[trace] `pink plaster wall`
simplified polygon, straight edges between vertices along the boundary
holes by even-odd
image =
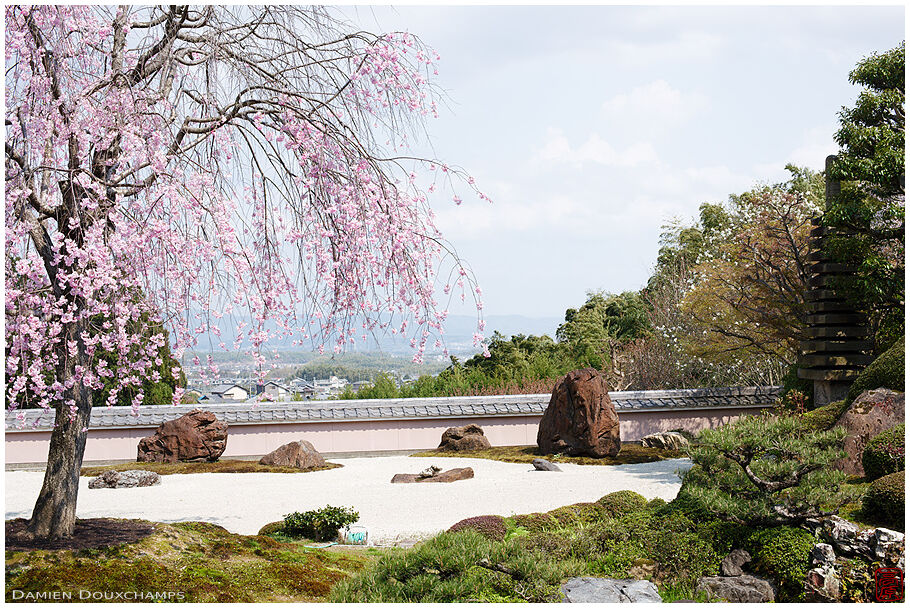
[[[310,441],[319,452],[345,452],[426,449],[435,448],[445,428],[472,423],[480,424],[493,446],[536,444],[539,416],[495,417],[401,420],[255,424],[231,426],[225,456],[261,456],[288,442],[303,439]],[[731,408],[727,409],[665,411],[634,411],[620,412],[622,441],[633,441],[651,433],[679,428],[694,432],[728,423],[743,415],[756,414],[765,408]],[[154,434],[153,428],[129,428],[125,429],[89,428],[84,461],[131,460],[136,457],[139,439]],[[38,463],[46,461],[50,431],[5,432],[6,463]]]

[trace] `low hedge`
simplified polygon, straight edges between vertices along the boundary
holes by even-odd
[[[875,521],[880,522],[891,528],[903,531],[905,514],[905,476],[903,471],[899,471],[884,476],[872,482],[866,494],[862,500],[864,515]]]
[[[867,480],[872,481],[886,475],[905,470],[905,424],[900,424],[873,437],[866,446],[862,455],[862,462]]]

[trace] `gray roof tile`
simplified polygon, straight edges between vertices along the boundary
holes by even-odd
[[[302,421],[467,416],[537,415],[545,410],[549,402],[549,394],[481,397],[467,397],[329,402],[303,402],[297,403],[265,402],[257,404],[237,403],[142,407],[136,416],[130,407],[97,408],[92,412],[91,427],[154,427],[168,420],[174,419],[198,407],[212,411],[222,420],[237,424],[277,421]],[[716,407],[772,406],[780,390],[776,387],[738,387],[734,388],[686,389],[655,391],[631,391],[611,393],[611,398],[618,412],[654,409],[700,409]],[[6,413],[6,430],[11,431],[53,428],[53,413],[40,410],[15,410]],[[24,417],[21,425],[16,416]]]

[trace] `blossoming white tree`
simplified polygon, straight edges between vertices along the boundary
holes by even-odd
[[[433,54],[409,34],[378,35],[346,29],[322,9],[283,7],[10,7],[6,8],[6,341],[7,403],[53,409],[55,418],[45,479],[28,528],[38,537],[61,537],[73,534],[78,483],[94,391],[113,381],[109,404],[123,387],[140,388],[143,378],[155,375],[162,334],[145,331],[149,324],[163,324],[172,334],[178,357],[202,335],[219,335],[225,320],[240,314],[234,335],[219,346],[248,349],[261,359],[260,346],[277,338],[342,348],[377,331],[407,334],[420,360],[429,340],[438,339],[446,312],[432,298],[440,265],[448,259],[458,287],[472,282],[435,227],[407,149],[428,114],[435,114]],[[443,164],[430,163],[446,183],[460,174]]]

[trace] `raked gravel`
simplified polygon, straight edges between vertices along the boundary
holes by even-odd
[[[420,458],[394,456],[335,459],[343,468],[298,474],[185,474],[161,476],[161,485],[143,488],[88,489],[89,478],[81,477],[77,513],[80,518],[116,517],[145,519],[160,522],[203,521],[214,523],[239,534],[255,534],[264,524],[282,519],[288,513],[327,506],[352,506],[360,515],[359,523],[369,530],[371,545],[409,544],[439,532],[464,518],[487,514],[507,515],[547,511],[563,505],[596,500],[607,493],[630,489],[648,498],[674,499],[681,485],[676,471],[690,467],[690,461],[683,459],[617,466],[587,466],[559,463],[562,472],[535,471],[531,465],[470,458]],[[43,479],[43,471],[6,471],[5,476],[5,498],[6,518],[29,517]],[[417,473],[432,464],[442,468],[473,467],[475,478],[451,483],[390,484],[395,473]]]

